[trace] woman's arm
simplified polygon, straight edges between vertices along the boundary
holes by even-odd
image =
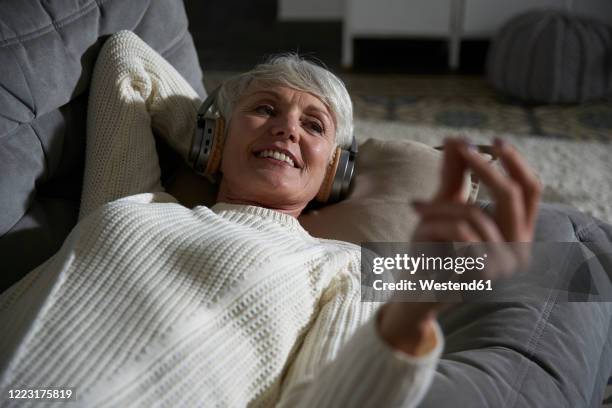
[[[433,338],[424,339],[419,357],[395,350],[380,337],[377,321],[377,303],[361,302],[359,271],[357,270],[336,279],[324,294],[319,314],[306,336],[283,381],[279,407],[374,407],[399,406],[405,407],[416,406],[425,394],[431,382],[443,345],[443,338],[436,322],[433,326],[434,332]]]
[[[83,190],[81,200],[80,219],[101,205],[119,198],[141,193],[164,191],[160,181],[160,170],[153,133],[154,129],[174,149],[186,159],[193,132],[198,108],[201,101],[195,91],[168,62],[133,33],[128,31],[122,31],[110,36],[100,51],[93,74],[88,105],[86,158]]]

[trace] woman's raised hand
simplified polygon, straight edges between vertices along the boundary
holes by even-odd
[[[494,149],[507,175],[500,172],[465,141],[460,139],[446,139],[441,184],[432,201],[415,203],[414,208],[421,217],[413,236],[414,242],[475,242],[498,244],[491,247],[496,251],[489,258],[483,277],[493,279],[509,275],[519,266],[528,262],[529,254],[527,245],[504,245],[503,243],[529,242],[533,240],[535,224],[541,193],[541,184],[526,162],[514,147],[498,139],[494,143]],[[433,324],[437,311],[443,307],[442,303],[430,302],[404,303],[387,303],[380,312],[378,324],[381,336],[393,347],[414,355],[423,354],[430,349],[433,333]],[[471,170],[489,189],[495,201],[494,214],[490,216],[474,204],[465,203],[463,190],[467,170]]]
[[[494,167],[464,140],[458,139],[447,139],[445,145],[441,184],[437,193],[429,203],[417,203],[414,208],[421,216],[421,220],[414,233],[413,240],[425,242],[439,241],[484,242],[532,242],[541,191],[541,184],[526,162],[515,148],[499,139],[494,142],[494,148],[502,165],[508,174],[504,175]],[[465,169],[471,170],[490,190],[495,202],[495,211],[492,219],[475,205],[465,203],[463,197]]]

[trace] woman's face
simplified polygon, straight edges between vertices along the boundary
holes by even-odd
[[[234,109],[224,147],[221,168],[223,175],[220,187],[218,201],[258,205],[283,211],[297,216],[310,200],[314,198],[322,183],[335,143],[335,125],[332,113],[320,99],[309,93],[282,86],[264,87],[252,83]]]

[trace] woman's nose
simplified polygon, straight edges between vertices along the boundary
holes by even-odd
[[[299,119],[293,115],[289,114],[285,115],[278,115],[272,129],[273,134],[276,136],[280,136],[284,138],[287,138],[294,142],[299,141]]]

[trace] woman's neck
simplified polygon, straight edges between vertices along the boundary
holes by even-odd
[[[296,206],[288,205],[277,205],[273,203],[269,203],[263,202],[256,200],[252,200],[242,197],[233,196],[232,194],[228,194],[221,189],[220,188],[216,201],[218,203],[239,204],[244,205],[248,205],[262,207],[281,212],[291,216],[297,219],[305,207],[304,205],[294,205]]]

